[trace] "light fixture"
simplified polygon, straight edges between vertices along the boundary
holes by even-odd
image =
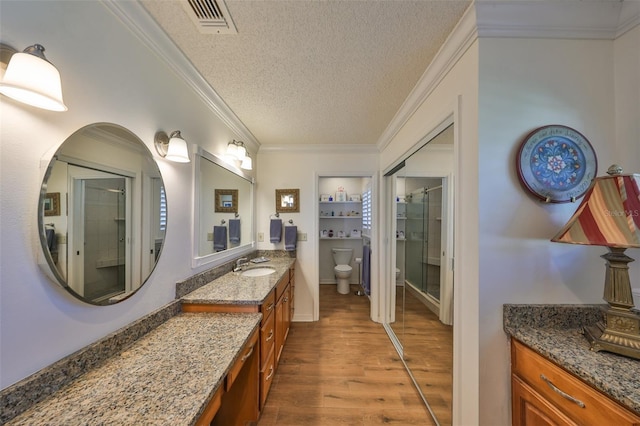
[[[609,176],[599,177],[595,179],[577,210],[567,223],[551,241],[574,244],[606,246],[610,251],[602,256],[607,262],[604,287],[604,299],[609,306],[603,309],[604,321],[584,328],[584,334],[591,344],[591,350],[596,351],[604,350],[633,358],[640,359],[640,312],[633,311],[634,303],[627,265],[634,260],[623,252],[628,248],[640,248],[640,174],[622,174],[622,167],[612,165],[608,171]]]
[[[168,136],[163,130],[156,133],[154,140],[156,150],[160,156],[168,160],[175,162],[187,163],[190,162],[187,144],[179,131],[174,131]]]
[[[247,170],[252,170],[252,160],[250,156],[246,155],[243,159],[241,163],[241,168]]]
[[[234,140],[228,143],[225,153],[225,158],[229,163],[233,163],[240,162],[240,168],[247,170],[252,170],[252,161],[247,152],[244,142]]]
[[[44,46],[37,44],[27,47],[23,52],[19,53],[9,46],[2,44],[0,48],[3,57],[8,55],[12,52],[11,58],[6,66],[6,71],[0,83],[0,93],[23,103],[40,108],[55,111],[64,111],[68,110],[63,101],[60,74],[56,68],[44,56]]]

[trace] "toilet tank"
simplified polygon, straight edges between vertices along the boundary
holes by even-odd
[[[336,265],[350,265],[353,253],[353,249],[336,248],[332,248],[333,260]]]

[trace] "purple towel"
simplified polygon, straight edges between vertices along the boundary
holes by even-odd
[[[278,243],[281,241],[282,237],[282,220],[280,219],[272,219],[270,222],[270,242],[273,243]]]
[[[240,219],[230,219],[229,222],[229,242],[232,244],[239,244],[241,239],[241,224]]]
[[[227,249],[227,226],[214,226],[213,233],[213,244],[215,252],[222,251]]]
[[[362,285],[367,295],[370,295],[370,261],[371,251],[369,245],[363,245],[363,256],[362,269],[363,267],[362,276]]]
[[[285,226],[285,235],[284,239],[285,243],[285,251],[296,251],[297,235],[297,226]]]

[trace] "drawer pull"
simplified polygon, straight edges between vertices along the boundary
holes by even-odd
[[[580,407],[585,409],[585,404],[581,401],[563,391],[557,387],[543,374],[541,374],[540,377],[552,390],[560,395],[564,398],[574,403]]]
[[[269,335],[265,340],[265,342],[266,342],[270,341],[273,337],[274,334],[273,329],[271,329]]]
[[[265,381],[266,382],[270,380],[274,373],[274,368],[272,365],[270,368],[270,372],[268,376],[266,376]]]
[[[273,309],[274,305],[274,303],[271,303],[267,308],[266,310],[269,311]]]
[[[255,345],[251,347],[250,351],[241,358],[241,362],[243,362],[247,360],[252,354],[254,350]]]

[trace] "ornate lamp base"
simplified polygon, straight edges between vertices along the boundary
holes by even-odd
[[[603,308],[604,318],[604,324],[600,321],[594,326],[584,327],[584,335],[591,344],[591,351],[607,351],[633,358],[640,359],[640,312],[633,310],[634,304],[628,271],[628,263],[634,260],[624,254],[625,249],[609,247],[609,253],[602,256],[607,262],[605,281],[604,299],[608,304],[608,308]]]
[[[590,343],[592,351],[606,351],[637,359],[640,359],[640,315],[632,311],[623,311],[610,308],[603,308],[605,319],[605,323],[599,322],[593,326],[584,327],[584,335]]]

